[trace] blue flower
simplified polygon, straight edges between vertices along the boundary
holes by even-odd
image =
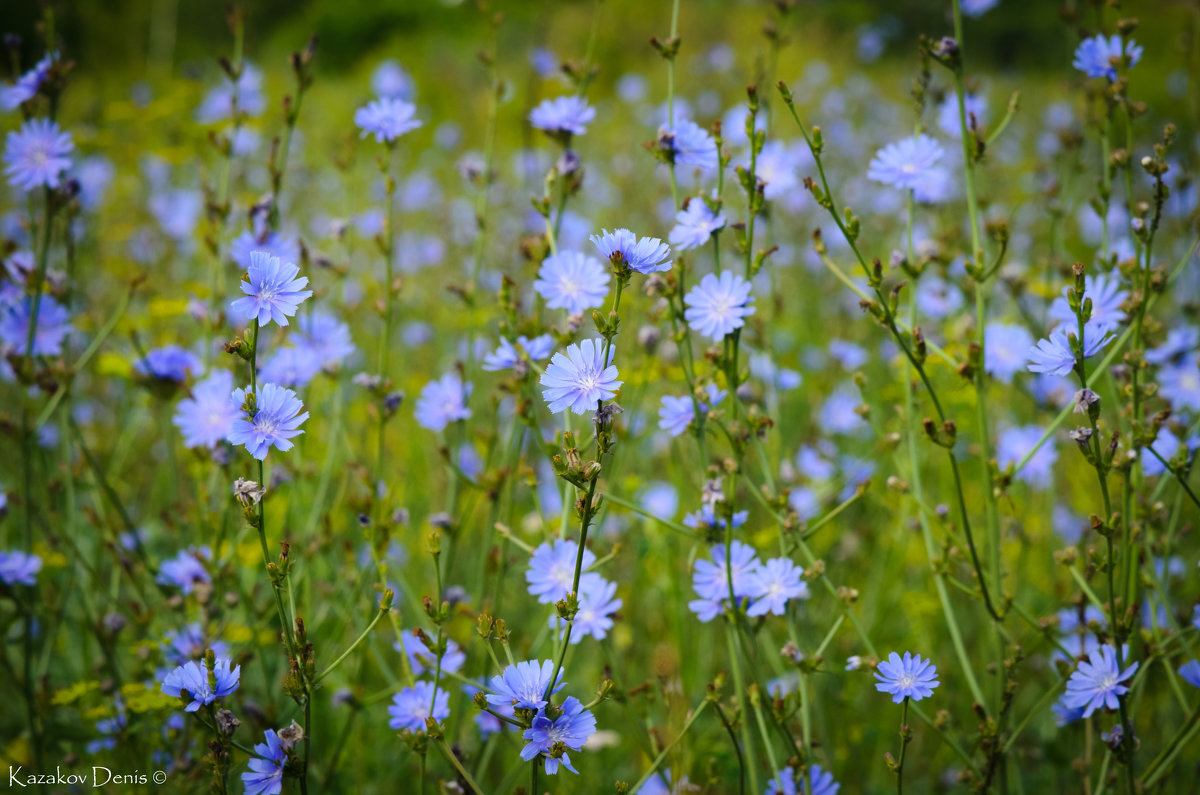
[[[1119,274],[1111,273],[1085,277],[1084,300],[1091,299],[1092,309],[1088,322],[1095,322],[1111,328],[1126,320],[1126,314],[1119,306],[1128,298],[1128,291],[1121,289]],[[1077,328],[1077,319],[1069,304],[1067,293],[1071,288],[1066,286],[1060,296],[1053,301],[1049,310],[1048,317],[1061,323],[1060,327],[1071,331]]]
[[[422,122],[415,118],[415,106],[401,99],[389,98],[385,97],[371,102],[355,112],[354,122],[362,131],[360,138],[373,134],[377,142],[390,144],[403,135],[421,126]]]
[[[191,396],[180,401],[172,421],[183,435],[186,448],[203,447],[212,448],[229,437],[234,423],[241,415],[241,409],[231,396],[233,388],[233,376],[229,371],[215,370],[205,378],[195,383],[191,390]]]
[[[254,750],[258,756],[249,760],[247,764],[249,770],[241,775],[245,790],[245,795],[280,795],[287,758],[287,754],[274,730],[269,728],[264,735],[266,742],[255,745]]]
[[[216,658],[212,672],[216,687],[210,687],[209,673],[206,660],[199,663],[190,661],[168,673],[161,684],[161,691],[170,696],[188,698],[192,701],[185,707],[185,711],[194,712],[220,698],[229,695],[238,689],[240,681],[240,665],[233,667],[230,658]]]
[[[1116,33],[1106,38],[1101,34],[1082,41],[1075,51],[1073,63],[1073,67],[1093,78],[1104,77],[1111,82],[1116,81],[1118,74],[1117,67],[1113,63],[1113,59],[1117,59],[1117,64],[1122,67],[1124,59],[1128,58],[1128,69],[1139,63],[1144,49],[1132,40],[1126,43]]]
[[[956,285],[937,276],[928,276],[919,282],[916,295],[917,306],[922,313],[931,318],[942,318],[955,313],[960,309],[963,303],[962,293]]]
[[[868,361],[869,355],[865,349],[855,343],[835,338],[829,341],[828,348],[830,355],[835,360],[846,370],[852,371],[860,368]]]
[[[29,71],[20,76],[13,84],[0,87],[0,108],[10,111],[15,109],[35,96],[49,72],[57,57],[57,53],[50,53],[45,56]]]
[[[803,570],[787,558],[774,558],[768,560],[750,574],[748,589],[748,594],[754,601],[746,611],[749,616],[760,616],[769,613],[776,615],[785,615],[787,601],[794,598],[805,599],[810,596],[807,584],[802,580]]]
[[[1029,361],[1028,368],[1031,372],[1065,376],[1070,375],[1074,369],[1076,362],[1069,339],[1074,334],[1061,326],[1046,339],[1040,340],[1027,354]],[[1089,358],[1106,346],[1112,340],[1111,327],[1090,319],[1084,327],[1084,359]]]
[[[539,710],[547,704],[546,697],[560,690],[566,683],[560,678],[548,693],[548,686],[553,675],[555,665],[553,661],[527,660],[505,668],[501,675],[493,676],[490,681],[491,688],[494,692],[486,696],[487,703],[495,705],[506,705],[520,709]]]
[[[835,782],[831,773],[822,769],[820,765],[814,764],[809,767],[807,781],[802,780],[798,789],[796,782],[796,771],[790,766],[783,768],[776,773],[776,777],[768,781],[765,795],[837,795],[841,785]]]
[[[14,550],[15,551],[0,551],[0,578],[5,584],[10,585],[22,584],[32,586],[36,584],[36,575],[41,570],[43,563],[39,556]]]
[[[1020,462],[1038,442],[1045,431],[1044,427],[1035,424],[1010,428],[1001,433],[998,439],[996,450],[997,460],[1001,468]],[[1034,487],[1044,488],[1050,485],[1054,466],[1057,460],[1057,451],[1051,438],[1044,443],[1017,474],[1017,478]]]
[[[230,257],[243,271],[251,268],[253,252],[259,251],[278,258],[285,262],[297,262],[302,254],[297,239],[287,238],[273,231],[260,234],[248,229],[238,235],[230,244]]]
[[[1103,707],[1114,710],[1119,706],[1119,697],[1128,691],[1128,687],[1120,683],[1132,677],[1140,664],[1136,662],[1123,671],[1119,670],[1115,647],[1106,644],[1102,646],[1085,661],[1080,663],[1078,668],[1069,678],[1063,700],[1065,706],[1073,708],[1083,708],[1083,717],[1087,718],[1097,709]]]
[[[173,665],[183,665],[192,660],[203,657],[210,648],[216,657],[224,657],[228,655],[228,646],[220,640],[209,640],[202,626],[196,622],[185,626],[180,630],[168,630],[165,635],[164,657]]]
[[[614,623],[611,615],[621,608],[623,601],[615,597],[617,585],[594,573],[581,576],[578,611],[574,619],[571,645],[577,644],[586,636],[591,636],[598,640],[603,640]],[[553,629],[562,625],[562,619],[556,614],[549,617],[549,626]]]
[[[815,165],[808,147],[802,142],[792,143],[780,140],[771,140],[764,145],[755,162],[755,176],[764,183],[763,196],[769,201],[780,199],[790,203],[807,194],[803,189],[799,174],[801,170]],[[744,128],[739,128],[737,134],[744,139]],[[742,163],[743,167],[749,168],[748,156]]]
[[[942,147],[936,140],[924,134],[889,144],[877,152],[870,164],[867,176],[872,180],[901,189],[913,189],[919,186],[922,180],[941,158],[945,152]]]
[[[411,101],[415,98],[416,87],[412,78],[401,65],[394,60],[388,59],[379,63],[372,73],[371,80],[372,92],[379,97],[388,97]]]
[[[644,274],[668,271],[671,267],[669,247],[658,239],[649,237],[639,238],[627,229],[618,229],[611,232],[604,228],[601,235],[592,235],[590,239],[602,256],[606,258],[616,265],[627,265],[631,270]]]
[[[549,334],[543,334],[531,340],[523,335],[518,337],[515,344],[502,337],[496,350],[485,357],[482,366],[484,371],[495,371],[511,369],[520,373],[527,372],[527,368],[523,364],[522,352],[529,357],[529,361],[538,362],[551,355],[555,342]]]
[[[241,281],[241,289],[247,296],[231,302],[231,308],[241,319],[252,320],[257,316],[259,327],[264,326],[273,320],[280,326],[288,326],[288,317],[295,315],[299,305],[314,293],[310,290],[303,289],[308,283],[307,277],[298,277],[299,267],[293,263],[287,262],[265,251],[255,251],[250,254],[250,264],[247,270],[248,281]]]
[[[428,649],[416,634],[404,634],[400,641],[393,644],[397,651],[403,650],[407,657],[414,677],[419,677],[426,673],[434,673],[437,669],[438,663],[436,654]],[[466,662],[466,654],[455,641],[448,639],[446,652],[442,655],[441,670],[447,673],[457,673]]]
[[[472,385],[468,383],[464,384],[456,373],[450,372],[440,378],[429,382],[423,387],[414,407],[415,416],[418,424],[422,427],[435,432],[440,432],[451,422],[467,419],[471,417],[471,411],[466,405],[466,400],[472,390]]]
[[[557,716],[552,720],[545,716],[544,710],[535,717],[530,728],[524,731],[523,737],[530,742],[521,750],[522,760],[529,761],[540,755],[543,756],[546,774],[556,774],[560,763],[573,773],[578,773],[571,763],[566,749],[578,751],[596,730],[596,720],[591,711],[585,709],[579,700],[569,696],[564,701]]]
[[[1151,453],[1151,449],[1164,459],[1169,462],[1178,454],[1185,445],[1170,429],[1164,427],[1159,430],[1152,444],[1148,447],[1143,448],[1141,457],[1144,473],[1151,477],[1159,475],[1167,471],[1163,463]],[[1186,444],[1189,459],[1200,442],[1197,438],[1193,437]]]
[[[726,569],[726,549],[724,544],[714,545],[711,550],[711,560],[697,560],[693,573],[693,589],[699,598],[690,602],[688,606],[702,622],[708,622],[720,613],[730,594],[729,576],[731,571],[733,592],[736,599],[749,597],[753,586],[752,577],[760,565],[753,548],[739,541],[733,541],[729,550],[731,568]]]
[[[1056,725],[1060,728],[1083,718],[1083,707],[1070,707],[1066,703],[1068,696],[1064,694],[1052,704],[1052,710],[1054,714]]]
[[[1146,351],[1145,359],[1152,364],[1161,365],[1178,362],[1183,359],[1186,355],[1200,347],[1200,327],[1189,325],[1183,325],[1169,330],[1165,341],[1161,345]]]
[[[574,95],[570,95],[544,100],[530,112],[528,118],[533,127],[553,134],[568,135],[581,135],[586,133],[587,129],[586,125],[595,118],[595,109],[590,107],[584,98]]]
[[[1024,369],[1027,351],[1035,344],[1031,333],[1022,325],[994,322],[987,325],[985,335],[984,370],[1002,383],[1009,384],[1016,373]]]
[[[135,361],[134,368],[136,372],[146,377],[178,382],[184,382],[190,374],[201,367],[201,361],[195,354],[177,345],[167,345],[148,351],[145,356]]]
[[[1192,353],[1177,364],[1162,367],[1158,375],[1159,394],[1170,402],[1176,410],[1185,409],[1200,412],[1200,357]]]
[[[571,314],[578,314],[601,305],[607,293],[610,276],[608,271],[598,259],[577,252],[567,251],[549,256],[542,263],[533,287],[544,298],[551,309],[564,308]]]
[[[388,727],[398,730],[407,730],[412,732],[425,731],[427,718],[432,717],[439,722],[449,717],[450,712],[448,704],[449,694],[444,688],[440,688],[435,692],[433,683],[418,680],[412,687],[405,688],[393,696],[393,704],[388,707],[388,712],[391,717]]]
[[[958,139],[961,134],[961,126],[958,111],[957,96],[953,93],[948,93],[938,109],[938,125],[948,136]],[[988,108],[986,97],[967,93],[964,98],[964,107],[967,117],[968,130],[971,130],[971,117],[974,116],[979,130],[984,127],[984,117]]]
[[[819,426],[829,433],[850,434],[858,431],[867,426],[864,418],[856,411],[861,402],[858,388],[851,382],[844,382],[836,387],[822,405],[819,415]]]
[[[32,353],[37,356],[57,356],[62,353],[63,341],[72,330],[70,312],[48,295],[42,295],[38,303],[37,327],[34,335]],[[32,296],[10,302],[0,299],[0,342],[22,355],[26,350],[31,320]]]
[[[178,587],[184,595],[191,594],[197,584],[211,584],[211,578],[200,558],[211,559],[211,553],[208,547],[197,548],[193,547],[179,552],[175,557],[166,559],[161,562],[156,582],[163,585]]]
[[[181,247],[190,249],[193,244],[192,236],[198,219],[204,207],[204,197],[199,191],[184,189],[158,191],[149,200],[149,210],[164,231]]]
[[[300,315],[297,319],[297,332],[292,337],[293,344],[315,357],[322,368],[328,368],[338,364],[355,353],[356,349],[352,339],[349,325],[329,313],[318,310]]]
[[[658,142],[662,150],[676,166],[691,166],[706,172],[716,171],[718,166],[718,152],[715,140],[703,128],[688,119],[679,119],[673,128],[667,126],[661,127],[658,132]]]
[[[695,418],[695,403],[690,396],[677,397],[669,396],[663,396],[661,406],[659,410],[659,427],[667,432],[672,436],[678,436],[687,430],[688,426]],[[728,392],[718,389],[715,384],[709,384],[706,388],[709,398],[709,403],[700,403],[700,412],[707,412],[721,402]]]
[[[933,689],[939,685],[936,667],[919,655],[914,656],[906,650],[902,660],[896,652],[891,652],[887,661],[879,662],[875,674],[877,691],[892,694],[894,703],[900,703],[909,697],[915,702],[932,695]]]
[[[595,410],[600,402],[614,398],[623,382],[618,380],[619,371],[612,363],[616,348],[609,346],[607,362],[603,362],[605,341],[599,338],[583,340],[569,346],[565,352],[556,352],[539,381],[543,388],[543,397],[552,413],[558,413],[569,408],[574,414],[583,414],[590,410]]]
[[[1193,659],[1184,663],[1178,668],[1178,672],[1181,678],[1188,683],[1195,687],[1200,688],[1200,661]]]
[[[707,243],[715,231],[723,228],[726,223],[725,215],[717,215],[701,197],[694,197],[685,202],[684,208],[675,215],[676,224],[669,234],[669,243],[681,250],[690,250],[698,248]]]
[[[287,387],[298,387],[308,385],[320,371],[321,361],[306,348],[290,346],[285,346],[278,349],[262,366],[260,376],[263,380]]]
[[[1098,649],[1100,645],[1099,641],[1088,626],[1094,621],[1103,628],[1107,622],[1105,616],[1094,606],[1089,605],[1085,608],[1082,621],[1077,608],[1067,608],[1058,612],[1060,641],[1072,658],[1085,658]],[[1056,650],[1052,655],[1052,659],[1067,659],[1062,652]]]
[[[235,82],[227,79],[207,93],[196,112],[196,117],[199,122],[206,124],[222,121],[231,118],[233,114],[235,92],[237,112],[252,117],[261,115],[266,107],[266,97],[263,91],[263,76],[261,70],[247,62],[243,62],[241,73]]]
[[[962,0],[961,5],[961,12],[971,17],[976,17],[980,16],[998,4],[1000,0]]]
[[[70,133],[62,131],[57,123],[46,119],[31,119],[23,124],[20,129],[8,133],[3,158],[8,183],[15,188],[27,191],[42,186],[53,189],[59,187],[63,173],[72,165],[68,154],[75,148]]]
[[[235,421],[229,436],[230,444],[244,445],[254,458],[264,460],[272,446],[285,453],[295,445],[289,440],[305,432],[299,428],[310,417],[294,391],[271,383],[259,384],[259,391],[255,401],[255,410],[252,417],[243,413]],[[238,389],[233,394],[234,401],[239,405],[245,405],[248,390]]]
[[[551,542],[544,542],[533,551],[526,573],[529,594],[537,597],[541,604],[553,604],[566,596],[573,586],[574,570],[579,548],[577,542],[567,539],[558,539]],[[596,561],[594,553],[584,548],[581,567],[584,572]],[[580,591],[584,591],[584,580],[588,578],[599,578],[599,575],[586,573],[581,576]]]
[[[725,519],[716,517],[712,504],[704,504],[700,509],[684,517],[683,524],[688,527],[699,529],[703,528],[709,531],[723,530],[726,524]],[[748,511],[734,512],[732,519],[734,528],[742,526],[748,517]],[[734,551],[736,551],[739,542],[735,542]]]
[[[750,295],[751,283],[730,271],[723,271],[719,277],[708,273],[683,299],[686,306],[685,319],[691,329],[716,341],[744,326],[744,318],[753,314],[755,310],[752,305],[754,298]]]
[[[127,715],[124,703],[119,694],[114,698],[115,716],[108,718],[104,718],[96,722],[95,727],[96,731],[102,735],[100,739],[89,741],[86,746],[87,752],[94,754],[104,751],[109,751],[116,747],[116,736],[121,734],[127,726]]]

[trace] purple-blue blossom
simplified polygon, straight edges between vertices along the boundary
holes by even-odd
[[[1018,463],[1033,450],[1045,432],[1045,427],[1034,424],[1009,428],[1000,433],[997,441],[996,454],[997,462],[1001,468]],[[1015,477],[1035,488],[1046,488],[1051,484],[1054,466],[1057,461],[1058,455],[1053,438],[1049,438],[1042,444]]]
[[[543,604],[553,604],[566,596],[573,586],[575,565],[579,550],[578,543],[569,539],[558,539],[548,542],[544,542],[534,549],[525,575],[529,593],[534,596]],[[580,582],[580,591],[585,589],[585,579],[600,577],[586,571],[596,560],[594,553],[584,548],[581,567],[583,571]]]
[[[73,329],[69,310],[47,295],[42,295],[39,300],[32,352],[36,356],[57,356],[63,353],[63,342]],[[30,325],[33,320],[32,315],[33,297],[26,297],[10,301],[0,298],[0,347],[6,347],[22,355],[26,352]]]
[[[623,381],[617,380],[619,371],[612,363],[615,352],[614,347],[608,346],[606,363],[604,357],[605,340],[599,338],[582,340],[577,344],[570,345],[565,352],[556,352],[538,382],[543,386],[543,397],[553,414],[569,409],[576,414],[583,414],[597,409],[600,402],[614,398]]]
[[[1113,83],[1118,77],[1118,67],[1131,68],[1139,62],[1143,53],[1143,48],[1130,39],[1127,43],[1116,33],[1106,37],[1102,34],[1098,34],[1081,42],[1075,50],[1073,64],[1074,68],[1093,78],[1102,77]]]
[[[665,126],[658,130],[658,141],[662,150],[676,167],[693,167],[705,172],[714,172],[718,165],[718,153],[715,140],[700,126],[687,119],[679,119],[673,128]]]
[[[40,118],[26,121],[18,130],[10,131],[7,136],[3,160],[9,185],[20,190],[29,191],[39,187],[54,189],[60,186],[64,172],[71,166],[70,153],[75,149],[71,134],[62,130],[56,122]]]
[[[534,286],[539,295],[546,300],[546,306],[552,309],[565,308],[570,314],[579,314],[601,305],[608,293],[609,273],[600,260],[575,251],[565,251],[547,257],[541,264]]]
[[[575,94],[544,100],[529,112],[529,121],[534,128],[553,134],[582,135],[586,133],[588,124],[595,118],[595,109],[589,106],[585,99]]]
[[[242,414],[240,406],[232,397],[233,385],[233,374],[224,370],[215,370],[193,385],[190,396],[180,401],[173,416],[173,422],[183,436],[185,446],[189,448],[200,447],[212,448],[230,436],[234,423]]]
[[[481,366],[484,371],[514,370],[520,372],[526,372],[528,368],[522,369],[525,355],[534,363],[539,362],[552,354],[555,343],[553,338],[547,333],[531,339],[521,334],[514,343],[504,338],[500,339],[497,349],[485,357]]]
[[[877,152],[870,163],[867,175],[872,180],[901,189],[914,189],[944,155],[944,149],[936,140],[924,134],[889,144]]]
[[[639,273],[645,274],[667,271],[671,268],[669,247],[657,238],[645,237],[639,238],[629,230],[621,228],[610,232],[605,228],[600,235],[593,235],[589,238],[602,256],[617,265],[624,265]]]
[[[1070,337],[1076,335],[1075,329],[1068,330],[1064,325],[1050,334],[1048,338],[1040,340],[1028,351],[1027,356],[1029,361],[1028,368],[1031,372],[1063,376],[1071,375],[1076,365],[1076,358],[1071,348]],[[1083,359],[1090,358],[1105,347],[1113,339],[1111,327],[1090,319],[1085,325],[1083,331]]]
[[[369,103],[355,112],[354,121],[361,131],[360,137],[364,138],[373,134],[376,141],[390,145],[403,135],[421,126],[422,122],[415,118],[416,110],[415,106],[401,99],[385,97]]]
[[[211,577],[202,560],[211,560],[211,552],[208,547],[195,548],[191,547],[178,553],[172,558],[165,559],[161,562],[156,582],[163,585],[178,587],[184,595],[191,594],[197,584],[211,585]]]
[[[242,773],[241,777],[245,790],[245,795],[280,795],[287,757],[286,751],[282,746],[275,730],[267,729],[264,736],[265,742],[256,744],[254,748],[256,755],[247,761],[248,770]]]
[[[439,722],[449,717],[449,692],[443,688],[438,688],[435,692],[435,686],[432,682],[418,681],[413,686],[404,688],[393,696],[393,702],[387,710],[390,717],[388,725],[391,729],[415,732],[422,732],[426,730],[426,720],[431,717]]]
[[[523,737],[529,741],[519,754],[527,763],[540,755],[544,761],[544,768],[547,774],[556,774],[560,763],[573,773],[579,773],[572,764],[566,749],[578,751],[596,730],[595,716],[574,697],[567,697],[560,707],[557,717],[548,719],[543,709],[532,721],[532,726],[523,733]],[[561,749],[555,747],[561,743]]]
[[[245,446],[255,459],[264,460],[272,446],[284,453],[295,445],[289,440],[305,432],[299,427],[308,419],[309,414],[294,391],[272,383],[261,383],[256,397],[253,414],[242,412],[234,422],[229,438],[231,444]],[[234,390],[233,399],[240,407],[246,404],[248,394],[254,395],[247,389]]]
[[[899,703],[910,698],[915,702],[932,695],[933,691],[939,684],[936,667],[919,655],[914,655],[906,651],[902,658],[895,652],[890,653],[887,660],[879,662],[875,674],[877,691],[892,694],[894,703]]]
[[[1027,362],[1027,354],[1035,342],[1031,333],[1022,325],[1009,323],[993,322],[986,326],[984,352],[984,370],[1002,384],[1009,384],[1017,373],[1023,371]]]
[[[449,423],[471,418],[471,411],[466,402],[472,390],[472,384],[463,382],[457,373],[451,372],[444,375],[440,378],[429,382],[423,387],[414,407],[415,416],[418,424],[422,427],[435,432],[441,432]]]
[[[521,709],[539,710],[547,704],[546,698],[561,689],[567,683],[561,680],[561,670],[554,687],[548,687],[554,674],[555,664],[552,660],[526,660],[506,667],[502,673],[491,678],[490,685],[494,692],[486,696],[487,703],[495,705],[506,705]]]
[[[178,382],[183,382],[191,374],[202,366],[200,358],[190,351],[177,345],[167,345],[149,351],[134,363],[134,370],[141,375],[150,378]]]
[[[1063,700],[1065,707],[1083,709],[1083,718],[1090,717],[1096,709],[1103,708],[1114,710],[1119,707],[1119,697],[1128,692],[1128,686],[1121,684],[1133,676],[1139,666],[1137,661],[1123,670],[1119,669],[1116,650],[1111,644],[1101,646],[1079,665],[1069,678]]]
[[[659,418],[659,427],[664,430],[672,436],[678,436],[685,432],[695,418],[696,401],[690,396],[677,397],[673,396],[663,396],[658,414]],[[699,408],[702,413],[706,413],[721,402],[727,394],[726,390],[721,390],[714,384],[710,384],[705,387],[708,397],[708,402],[699,402]]]
[[[190,661],[168,673],[161,682],[161,691],[170,696],[192,699],[185,707],[185,711],[194,712],[218,699],[229,695],[238,689],[240,682],[240,665],[234,666],[229,658],[215,658],[212,672],[216,687],[210,686],[208,664],[206,660],[199,663]]]
[[[750,294],[752,283],[731,271],[722,271],[719,277],[713,274],[706,274],[696,286],[691,289],[683,299],[686,306],[684,315],[689,327],[694,331],[715,341],[720,341],[727,335],[744,326],[745,318],[755,313],[754,299]]]
[[[232,302],[230,308],[237,317],[244,320],[253,320],[257,318],[259,327],[265,326],[272,320],[280,326],[288,326],[288,317],[294,316],[300,304],[314,293],[304,289],[308,283],[308,277],[299,277],[299,267],[265,251],[253,251],[250,255],[250,264],[247,270],[248,281],[241,281],[241,289],[247,295]]]
[[[786,558],[773,558],[764,562],[753,571],[749,577],[748,594],[753,601],[747,610],[749,616],[761,616],[769,613],[775,615],[784,615],[786,611],[786,603],[792,599],[804,599],[809,597],[808,585],[802,579],[803,569]]]
[[[713,234],[724,227],[726,223],[724,215],[715,213],[702,197],[694,197],[687,200],[684,207],[675,216],[676,224],[669,234],[669,244],[680,250],[691,250],[701,247],[709,241]]]
[[[32,586],[36,584],[36,576],[42,567],[43,561],[39,556],[16,550],[0,551],[0,580],[9,586],[18,584]]]

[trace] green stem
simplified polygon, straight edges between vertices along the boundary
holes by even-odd
[[[681,731],[655,758],[650,767],[636,783],[630,788],[630,792],[637,793],[650,779],[668,755],[685,736],[695,722],[711,702],[706,700],[693,711],[685,723]]]
[[[367,637],[376,625],[390,610],[381,608],[376,614],[367,627],[353,643],[336,659],[322,672],[312,681],[314,685],[318,684],[324,679],[346,659],[350,656],[353,652]]]

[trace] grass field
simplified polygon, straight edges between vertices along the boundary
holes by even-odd
[[[5,175],[0,282],[0,660],[7,685],[0,744],[11,787],[53,792],[772,793],[1192,793],[1200,771],[1200,487],[1191,471],[1200,436],[1198,9],[1191,3],[904,3],[602,2],[249,5],[218,17],[185,3],[31,4],[6,23],[12,72],[2,88]]]

